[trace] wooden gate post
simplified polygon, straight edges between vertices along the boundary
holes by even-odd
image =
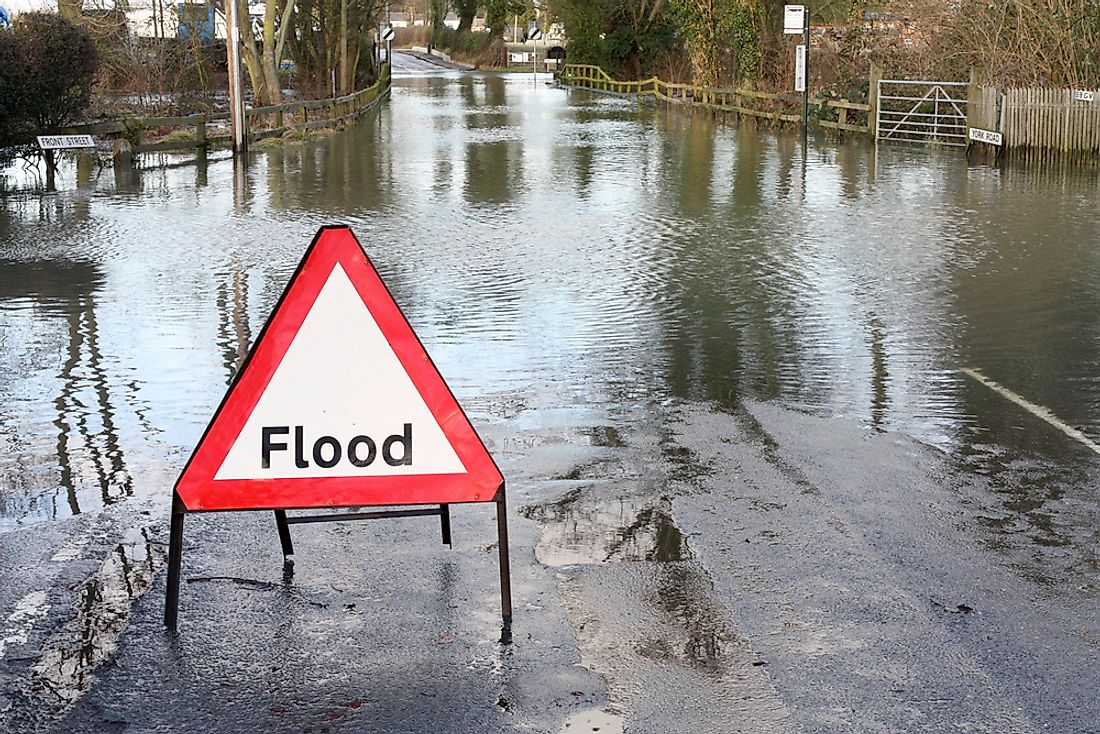
[[[883,78],[881,69],[875,62],[871,62],[869,80],[868,103],[870,108],[868,114],[868,123],[872,130],[875,142],[879,138],[878,112],[879,105],[878,94],[879,81]]]

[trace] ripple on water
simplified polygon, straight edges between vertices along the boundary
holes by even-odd
[[[1019,433],[1009,413],[956,378],[959,366],[974,366],[1051,409],[1072,425],[1100,425],[1096,316],[1100,311],[1095,243],[1100,224],[1094,179],[1041,177],[969,167],[957,157],[848,142],[812,147],[803,162],[796,136],[733,127],[625,99],[567,92],[500,75],[405,76],[371,122],[317,140],[255,152],[244,167],[213,158],[208,163],[152,165],[100,175],[70,194],[5,198],[0,218],[1,440],[10,451],[0,466],[3,523],[62,515],[127,497],[162,491],[181,464],[318,225],[350,221],[444,373],[473,397],[527,390],[585,403],[607,414],[673,396],[712,399],[732,408],[744,398],[770,398],[913,433],[955,453],[973,442],[977,424],[998,426],[998,436],[1020,451],[1072,455],[1059,443],[1039,446]]]

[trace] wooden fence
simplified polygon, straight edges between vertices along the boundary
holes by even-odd
[[[289,130],[307,130],[330,126],[355,119],[373,107],[376,102],[388,93],[390,84],[389,65],[383,65],[383,73],[379,80],[370,87],[344,96],[327,99],[297,101],[277,105],[246,109],[246,132],[249,142],[282,135]],[[228,121],[229,113],[215,113],[173,117],[146,117],[111,120],[73,127],[60,131],[65,134],[87,134],[131,140],[134,153],[177,150],[202,149],[231,142],[231,135],[227,133],[212,135],[208,134],[208,126],[213,122]],[[162,137],[148,140],[151,131]]]
[[[800,123],[801,113],[792,111],[801,107],[801,94],[777,94],[737,88],[716,88],[685,84],[666,82],[656,77],[638,81],[621,81],[611,78],[602,68],[592,65],[566,64],[558,75],[562,85],[578,87],[604,93],[636,96],[649,95],[668,103],[681,104],[742,115],[769,121],[774,125],[781,122]],[[868,133],[870,129],[867,121],[870,105],[842,99],[827,100],[811,100],[810,124],[834,130]]]
[[[1074,99],[1074,89],[1005,89],[1001,98],[1000,119],[1000,130],[1003,134],[1006,150],[1010,155],[1039,160],[1052,159],[1095,159],[1100,152],[1100,93],[1094,92],[1092,102]]]

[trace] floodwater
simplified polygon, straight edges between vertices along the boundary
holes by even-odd
[[[162,496],[202,429],[236,365],[318,225],[352,224],[459,395],[541,396],[547,407],[578,406],[612,426],[680,399],[704,399],[731,408],[746,399],[772,401],[815,413],[846,416],[880,430],[906,432],[990,473],[1025,461],[1040,494],[1096,468],[1089,448],[1038,421],[960,370],[973,368],[1100,441],[1100,185],[1093,171],[1038,173],[968,164],[954,152],[819,141],[804,161],[795,135],[739,129],[622,100],[553,89],[526,76],[438,75],[398,77],[391,102],[355,129],[307,143],[256,151],[242,170],[223,158],[201,163],[152,158],[137,172],[83,169],[79,186],[45,198],[9,194],[0,209],[0,438],[0,529],[86,512],[133,497]]]
[[[528,76],[400,72],[390,100],[356,127],[309,141],[256,149],[241,166],[219,153],[206,160],[152,155],[135,171],[74,165],[53,195],[7,194],[0,203],[0,534],[112,509],[163,517],[172,484],[309,241],[322,224],[351,225],[509,478],[515,508],[540,528],[536,558],[554,569],[587,667],[608,678],[612,708],[575,711],[567,723],[621,729],[624,709],[669,713],[678,703],[655,696],[671,666],[701,721],[753,721],[760,731],[785,731],[788,713],[823,689],[805,670],[773,686],[753,649],[808,628],[803,620],[778,634],[739,591],[774,573],[768,596],[790,594],[791,609],[811,597],[792,592],[814,582],[835,611],[862,598],[842,585],[865,574],[884,598],[888,584],[929,597],[928,578],[1011,589],[1023,578],[1019,598],[1052,599],[1042,586],[1066,588],[1081,626],[1044,653],[1069,681],[1088,682],[1060,657],[1095,641],[1100,401],[1100,178],[1091,168],[1038,172],[968,163],[958,152],[817,140],[804,155],[796,133],[761,131],[618,99],[556,89]],[[130,533],[78,589],[79,605],[108,611],[89,620],[81,637],[108,640],[91,651],[65,641],[38,659],[35,675],[62,701],[74,701],[127,625],[128,600],[150,588],[164,551],[142,533]],[[925,632],[972,610],[976,599],[947,597],[941,588],[934,599],[935,625],[922,607],[902,627],[925,694],[940,693],[939,664],[962,689],[969,673],[955,647]],[[813,661],[829,643],[867,670],[890,662],[852,625],[843,641],[831,622],[795,651]],[[1048,643],[1020,622],[1037,618],[1013,597],[1002,605],[1013,655]],[[992,565],[961,552],[948,563],[944,537],[965,547],[973,535],[1008,559]],[[897,435],[944,458],[946,481],[909,445],[872,441]],[[727,533],[749,532],[730,566],[714,562]],[[872,475],[877,462],[907,467],[907,484],[882,484]],[[32,590],[9,620],[42,616],[46,597]],[[1027,679],[1014,665],[1002,665],[1005,708],[1017,694],[1006,681]],[[876,575],[860,560],[871,548],[887,571]],[[635,599],[641,610],[618,620],[622,599]],[[795,654],[773,643],[774,670]],[[707,505],[718,487],[730,490],[719,510]],[[818,484],[841,489],[821,507]],[[939,518],[906,535],[922,512]],[[1017,721],[981,710],[991,726]],[[905,719],[891,710],[881,719],[894,727]],[[992,650],[976,628],[973,649]]]

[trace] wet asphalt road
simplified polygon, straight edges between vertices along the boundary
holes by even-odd
[[[295,527],[298,554],[292,567],[283,568],[273,525],[266,513],[189,517],[180,631],[173,636],[162,629],[164,512],[151,511],[140,531],[108,512],[0,535],[5,559],[2,602],[7,620],[27,595],[46,588],[47,606],[4,667],[4,727],[13,732],[341,731],[354,732],[577,731],[572,726],[640,732],[1091,732],[1100,714],[1095,695],[1097,625],[1094,576],[1069,568],[1056,583],[1022,586],[1008,560],[1028,558],[973,529],[998,501],[994,487],[967,477],[941,455],[908,439],[759,404],[732,416],[699,404],[666,415],[676,434],[627,433],[568,422],[517,431],[502,421],[484,432],[514,485],[512,524],[516,606],[515,641],[500,644],[492,513],[476,505],[455,512],[455,548],[443,548],[431,519]],[[904,501],[883,509],[874,496],[883,484],[905,485]]]
[[[1100,514],[1087,493],[1094,457],[1028,413],[983,393],[1010,425],[1037,443],[1058,445],[1078,474],[1055,497],[1022,516],[1030,476],[1047,470],[1023,455],[995,477],[895,427],[738,395],[733,401],[637,399],[629,412],[601,412],[552,381],[533,380],[518,388],[469,392],[466,408],[508,479],[516,625],[512,642],[501,642],[493,510],[489,505],[454,508],[454,548],[442,547],[432,518],[293,527],[297,556],[285,566],[268,512],[188,517],[179,633],[162,628],[168,497],[141,495],[93,511],[0,532],[0,732],[537,732],[754,733],[945,732],[1089,734],[1100,731],[1100,610],[1096,556]],[[171,484],[171,454],[146,482]],[[424,73],[417,61],[397,56],[396,72]]]

